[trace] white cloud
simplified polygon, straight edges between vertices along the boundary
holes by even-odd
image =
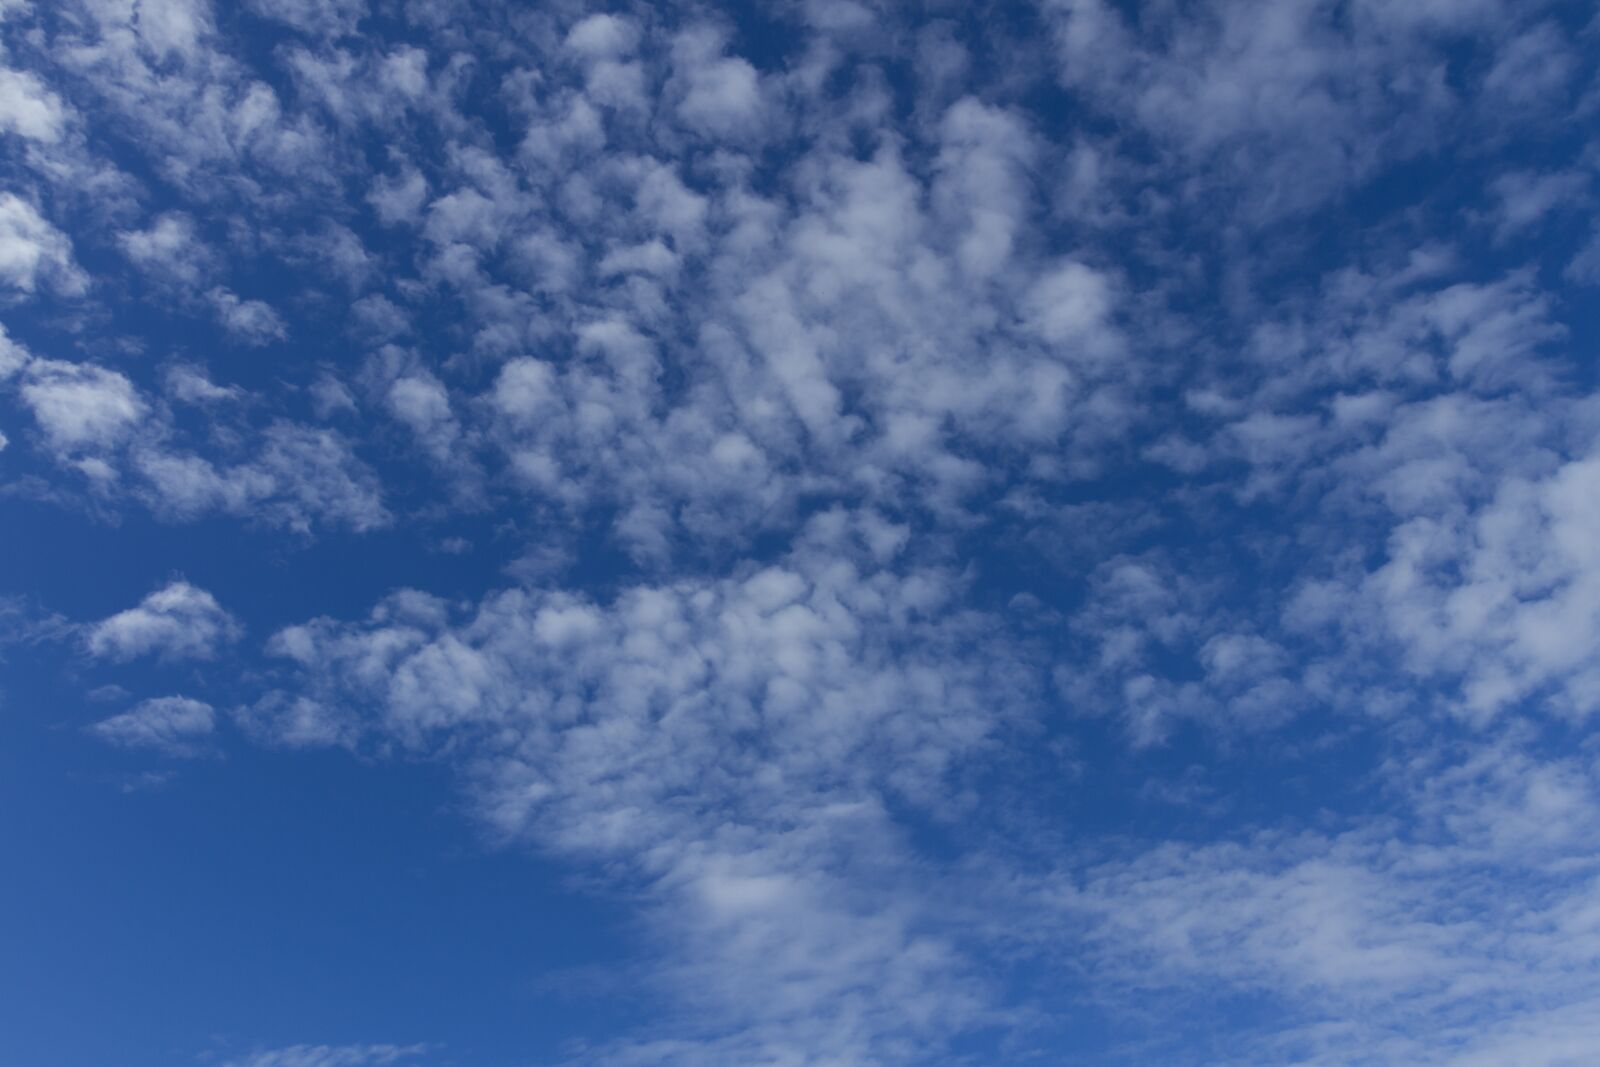
[[[1214,999],[1219,985],[1270,1008],[1275,1023],[1264,1031],[1227,1033],[1233,1062],[1332,1064],[1359,1062],[1455,1064],[1496,1062],[1488,1049],[1538,1051],[1539,1021],[1586,1018],[1600,990],[1584,960],[1595,944],[1597,929],[1589,903],[1597,870],[1587,858],[1600,805],[1600,782],[1591,763],[1582,759],[1541,760],[1515,734],[1432,748],[1383,770],[1397,805],[1333,831],[1263,831],[1205,845],[1154,841],[1041,881],[1025,880],[1039,923],[1017,937],[1066,967],[1090,967],[1098,997],[1125,998],[1157,1011],[1197,993]],[[1572,1047],[1560,1037],[1549,1048]]]
[[[766,111],[763,101],[760,75],[746,59],[724,55],[721,35],[710,28],[697,28],[682,32],[673,43],[674,74],[683,84],[683,95],[677,106],[678,116],[692,129],[711,137],[736,138],[758,132]]]
[[[277,93],[226,52],[207,0],[164,0],[134,5],[73,0],[74,17],[53,33],[52,55],[68,75],[91,88],[88,97],[100,117],[116,123],[149,152],[150,167],[161,179],[191,198],[185,209],[216,202],[255,203],[254,194],[263,190],[258,177],[289,178],[303,191],[327,191],[331,161],[326,139],[304,116],[287,115]],[[236,183],[240,167],[260,169],[259,176]]]
[[[233,36],[260,23],[199,2],[66,2],[65,13],[25,24],[0,125],[14,134],[20,193],[0,202],[0,278],[20,293],[83,290],[81,270],[117,248],[152,284],[29,322],[27,336],[97,354],[102,363],[41,360],[0,342],[0,379],[38,423],[6,452],[8,492],[49,496],[62,466],[89,475],[95,513],[139,502],[167,521],[219,515],[297,535],[392,525],[391,480],[419,552],[471,543],[524,587],[393,593],[363,621],[313,620],[274,636],[276,691],[229,694],[237,726],[264,744],[430,752],[457,768],[490,825],[572,863],[638,902],[652,952],[639,968],[679,1001],[667,1022],[586,1051],[588,1061],[645,1064],[890,1064],[960,1056],[944,1040],[991,1024],[1025,1046],[1032,1011],[1154,1010],[1189,1034],[1218,989],[1265,1006],[1254,1042],[1185,1046],[1175,1063],[1221,1046],[1244,1063],[1553,1061],[1589,1034],[1592,767],[1495,731],[1554,720],[1579,735],[1597,704],[1594,407],[1564,324],[1579,305],[1554,279],[1598,276],[1594,251],[1544,225],[1587,197],[1594,157],[1564,147],[1590,60],[1531,11],[1489,0],[1125,6],[1064,0],[1033,16],[927,25],[902,6],[823,0],[773,9],[782,53],[687,9],[481,13],[475,6],[416,0],[370,22],[358,0],[251,0],[250,11],[299,31],[265,54]],[[215,654],[238,627],[206,593],[184,586],[85,630],[103,656]],[[237,346],[285,340],[258,375],[144,324],[170,314],[215,318]],[[302,1046],[238,1061],[254,1067],[375,1063],[411,1050]],[[1168,805],[1174,840],[1135,841],[1147,802]],[[1062,971],[1006,974],[1018,941]],[[977,882],[1000,907],[981,917],[948,900]],[[1070,714],[1031,718],[1047,672]],[[237,292],[279,278],[268,305]]]
[[[1480,122],[1499,122],[1499,105],[1493,98],[1520,81],[1512,72],[1529,66],[1520,56],[1536,52],[1530,44],[1503,41],[1508,29],[1496,2],[1430,5],[1357,4],[1342,14],[1312,0],[1288,0],[1265,10],[1251,3],[1227,2],[1143,12],[1132,18],[1106,0],[1054,0],[1046,6],[1055,29],[1061,82],[1098,108],[1149,133],[1180,168],[1198,166],[1202,180],[1179,183],[1199,211],[1224,189],[1248,189],[1249,202],[1231,206],[1229,215],[1238,222],[1257,223],[1304,210],[1346,191],[1396,160],[1406,158],[1471,125],[1473,95],[1457,95],[1446,76],[1449,48],[1466,39],[1503,53],[1485,85]],[[1542,86],[1534,96],[1550,84],[1550,72],[1540,70]]]
[[[578,22],[568,31],[565,42],[566,47],[581,56],[592,59],[613,58],[630,54],[638,44],[639,29],[631,20],[612,14],[601,13],[587,16]]]
[[[1028,191],[1036,144],[1024,122],[1009,112],[962,99],[940,119],[937,174],[925,183],[889,145],[865,161],[819,145],[785,197],[761,200],[742,186],[701,194],[664,166],[629,166],[625,180],[637,182],[635,202],[617,213],[614,238],[595,266],[629,297],[603,316],[584,316],[567,334],[587,359],[575,362],[525,356],[526,343],[513,342],[486,410],[497,416],[486,437],[502,449],[509,474],[545,499],[573,507],[608,498],[624,510],[615,534],[638,559],[663,560],[682,536],[737,539],[787,510],[805,492],[848,492],[885,506],[958,509],[1005,466],[1048,455],[1056,468],[1082,461],[1133,416],[1119,394],[1128,364],[1107,357],[1124,349],[1116,287],[1102,274],[1076,261],[1042,262],[1026,236],[1045,208]],[[499,297],[483,306],[510,336],[525,329],[526,315]],[[563,251],[560,293],[583,276]],[[1026,301],[1017,293],[1041,274],[1051,279]],[[679,385],[668,395],[661,370],[669,365]],[[478,208],[507,217],[485,193]],[[714,283],[689,284],[705,270]]]
[[[491,595],[458,624],[445,603],[418,593],[396,594],[359,625],[317,620],[275,634],[269,649],[300,669],[314,710],[284,696],[240,716],[253,729],[290,745],[311,740],[298,726],[313,720],[329,742],[362,735],[422,750],[476,739],[472,789],[489,824],[584,862],[624,863],[648,893],[674,951],[659,976],[710,1018],[739,1019],[744,1036],[725,1050],[695,1053],[717,1063],[827,1051],[841,1060],[868,1059],[910,1034],[940,1034],[974,1014],[981,996],[957,955],[907,887],[886,803],[950,814],[949,776],[1032,710],[1031,674],[1003,644],[989,640],[993,620],[951,611],[957,578],[939,569],[881,570],[871,560],[894,549],[872,517],[833,513],[814,520],[804,546],[776,565],[720,580],[633,587],[606,604],[573,594],[516,590]]]
[[[82,294],[88,288],[88,278],[74,261],[71,241],[39,213],[33,204],[9,192],[0,193],[0,281],[26,293],[33,293],[42,281],[61,294],[71,296]]]
[[[1035,209],[1024,176],[1037,159],[1039,146],[1024,120],[1013,112],[986,106],[969,97],[956,101],[941,118],[938,177],[930,191],[939,223],[952,229],[957,236],[954,259],[961,272],[974,281],[993,280],[997,272],[1012,263],[1018,241]]]
[[[154,653],[165,659],[213,658],[222,646],[237,639],[241,632],[239,624],[218,603],[210,593],[183,581],[175,581],[144,598],[138,606],[118,613],[88,627],[85,638],[88,650],[95,656],[124,661]]]
[[[260,346],[284,339],[287,335],[287,327],[280,315],[269,305],[260,300],[242,299],[227,289],[219,287],[209,291],[206,296],[223,326],[232,335],[247,344]]]
[[[135,11],[132,21],[142,44],[158,56],[193,53],[199,45],[201,39],[212,30],[209,0],[158,0],[154,3],[142,4]]]
[[[1560,96],[1577,69],[1578,61],[1570,49],[1565,31],[1554,21],[1542,21],[1513,36],[1502,46],[1493,66],[1484,77],[1484,89],[1500,103],[1518,110],[1543,107]]]
[[[181,448],[170,412],[154,407],[123,374],[97,365],[38,359],[0,333],[0,381],[12,376],[20,378],[19,396],[32,413],[56,459],[88,476],[101,499],[114,500],[120,492],[143,500],[164,517],[189,520],[215,510],[309,534],[316,521],[369,531],[390,521],[376,476],[353,452],[345,438],[334,431],[278,422],[237,435],[241,454],[231,462],[217,462]],[[216,421],[228,417],[221,406],[228,402],[238,414],[243,390],[215,385],[197,368],[180,364],[167,368],[167,391],[178,401],[207,406]],[[124,465],[137,477],[130,485],[119,487],[119,471]]]
[[[0,323],[0,383],[5,382],[26,366],[33,357],[26,347],[11,339],[3,323]]]
[[[20,392],[53,449],[66,454],[113,445],[125,439],[146,415],[148,407],[128,378],[121,373],[91,364],[35,359],[26,367]]]
[[[354,32],[358,21],[366,15],[368,7],[366,0],[248,0],[248,5],[257,15],[286,24],[306,33],[328,35]]]
[[[55,143],[61,138],[68,112],[58,96],[52,92],[34,75],[28,72],[0,67],[0,131],[9,131],[27,139],[47,143]]]
[[[399,1046],[387,1044],[333,1046],[321,1045],[297,1045],[279,1049],[260,1051],[226,1061],[223,1067],[384,1067],[428,1053],[428,1045]]]
[[[154,749],[170,756],[189,757],[199,755],[214,729],[214,715],[212,707],[204,702],[179,696],[144,700],[128,711],[95,723],[89,729],[97,738],[124,747]]]
[[[385,526],[390,520],[376,476],[352,451],[345,437],[333,431],[277,422],[265,428],[250,442],[257,451],[231,464],[219,464],[201,456],[152,446],[135,450],[130,464],[145,482],[141,493],[157,511],[182,520],[217,511],[280,526],[307,535],[317,521],[363,531]]]
[[[190,216],[181,212],[169,212],[159,216],[147,229],[121,231],[116,238],[126,256],[137,266],[161,280],[177,283],[189,289],[197,287],[203,278],[213,272],[215,256],[199,235],[194,221]]]
[[[1120,346],[1118,336],[1108,322],[1115,306],[1114,291],[1106,278],[1083,264],[1068,261],[1054,268],[1031,287],[1025,299],[1029,326],[1050,344],[1068,346],[1074,359],[1094,361],[1116,353]]]
[[[1600,226],[1597,226],[1589,240],[1574,256],[1564,271],[1565,276],[1572,281],[1592,286],[1600,283]]]
[[[388,388],[387,401],[390,411],[416,434],[421,444],[437,458],[448,459],[460,431],[451,411],[448,395],[440,382],[429,373],[422,371],[397,378]]]
[[[188,520],[215,510],[309,534],[316,521],[365,531],[385,525],[390,519],[377,478],[339,433],[279,421],[260,429],[240,427],[232,431],[243,455],[223,463],[182,449],[170,413],[153,405],[124,374],[101,366],[35,358],[0,329],[0,380],[19,378],[18,394],[32,413],[56,459],[88,476],[100,498],[111,501],[121,492],[143,500],[164,517]],[[245,398],[242,389],[215,385],[196,367],[176,363],[166,368],[166,390],[175,400],[209,407],[214,421],[225,418],[221,405]],[[316,394],[332,403],[353,404],[347,393],[330,394],[325,387]],[[138,477],[131,485],[119,487],[119,471],[124,465]]]
[[[1408,667],[1421,674],[1454,677],[1460,686],[1458,706],[1463,713],[1480,719],[1542,694],[1542,710],[1584,717],[1600,709],[1600,673],[1591,651],[1600,644],[1600,558],[1590,533],[1600,519],[1600,455],[1574,457],[1544,478],[1510,477],[1496,488],[1492,499],[1471,513],[1421,514],[1401,522],[1390,537],[1387,561],[1364,579],[1355,605],[1377,609],[1385,629],[1401,643]]]
[[[233,710],[234,721],[249,735],[263,744],[288,748],[354,747],[360,738],[360,729],[336,710],[308,697],[294,697],[281,693],[271,693],[251,704]]]
[[[416,223],[422,207],[427,202],[429,190],[427,181],[420,172],[413,169],[394,179],[378,177],[368,198],[379,218],[389,224],[404,222]]]
[[[201,405],[237,401],[244,397],[244,391],[236,386],[218,386],[209,378],[204,369],[193,365],[179,364],[168,368],[165,382],[167,390],[172,397],[186,403]]]
[[[1499,200],[1496,233],[1502,239],[1527,229],[1554,212],[1582,207],[1586,202],[1590,180],[1587,175],[1574,170],[1545,173],[1514,171],[1500,174],[1491,183],[1491,189]]]

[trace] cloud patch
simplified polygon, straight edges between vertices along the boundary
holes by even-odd
[[[144,700],[128,711],[100,721],[89,727],[89,732],[101,740],[121,747],[150,749],[172,757],[194,757],[202,754],[214,729],[215,717],[211,705],[180,695]]]
[[[145,655],[156,655],[164,659],[212,659],[226,645],[236,640],[242,631],[237,621],[223,609],[209,592],[183,581],[175,581],[143,598],[138,606],[118,613],[91,625],[85,630],[85,644],[91,655],[116,661],[126,661]]]

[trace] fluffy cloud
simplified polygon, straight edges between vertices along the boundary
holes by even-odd
[[[64,295],[79,295],[87,289],[88,278],[75,262],[70,239],[41,215],[35,205],[11,193],[0,193],[0,282],[24,293],[33,294],[41,282]]]
[[[285,338],[288,328],[275,310],[263,301],[242,299],[227,289],[218,287],[209,291],[205,296],[213,307],[219,320],[229,333],[249,345],[263,345]]]
[[[146,404],[126,376],[103,367],[50,360],[33,360],[27,366],[20,392],[51,447],[67,454],[114,445],[125,439],[146,413]]]
[[[53,143],[61,137],[67,113],[59,97],[45,87],[34,74],[0,67],[0,129],[9,131],[31,140]]]
[[[236,386],[219,386],[210,379],[202,368],[190,365],[176,365],[168,369],[165,382],[167,390],[173,398],[185,403],[200,405],[237,401],[244,397],[243,390]]]
[[[711,137],[737,138],[757,131],[764,112],[759,73],[746,59],[724,55],[721,35],[709,28],[694,28],[680,34],[673,46],[673,60],[676,76],[683,84],[683,95],[677,106],[677,114],[691,129]]]
[[[92,655],[123,661],[153,653],[167,659],[213,658],[223,645],[237,639],[240,634],[240,626],[218,603],[210,593],[182,581],[175,581],[145,597],[138,606],[118,613],[90,626],[84,639]]]
[[[414,432],[425,447],[437,457],[447,460],[460,431],[451,411],[447,392],[436,378],[424,371],[420,373],[400,377],[389,386],[387,400],[391,413]]]
[[[158,217],[147,229],[124,231],[118,235],[118,242],[125,255],[139,268],[161,280],[173,282],[192,289],[213,269],[214,254],[198,235],[193,219],[185,213],[170,212]]]
[[[1295,603],[1296,619],[1310,625],[1360,625],[1376,616],[1379,628],[1399,642],[1408,668],[1424,676],[1446,676],[1460,687],[1454,705],[1464,714],[1479,720],[1538,696],[1540,709],[1583,717],[1600,707],[1600,679],[1591,654],[1600,638],[1600,563],[1591,538],[1600,493],[1600,460],[1592,454],[1572,458],[1543,477],[1512,475],[1497,485],[1488,500],[1475,509],[1429,509],[1406,517],[1389,536],[1387,560],[1352,588],[1332,581],[1307,585]]]
[[[137,388],[124,373],[94,364],[41,359],[0,333],[0,383],[16,377],[18,394],[32,413],[55,460],[84,474],[104,500],[123,492],[148,502],[156,513],[185,520],[218,511],[309,533],[316,521],[366,531],[390,521],[375,477],[338,432],[279,421],[240,437],[249,452],[217,461],[183,450],[170,413]],[[216,403],[242,400],[246,394],[235,386],[218,386],[194,368],[179,365],[168,369],[166,387],[175,400],[211,406],[219,423],[224,417]],[[124,468],[137,476],[130,486],[119,483]],[[245,418],[243,406],[234,404],[233,420]]]

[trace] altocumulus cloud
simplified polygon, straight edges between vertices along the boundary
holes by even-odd
[[[535,1052],[525,1027],[484,1023],[469,977],[526,988],[547,962],[461,940],[437,966],[464,972],[422,1010],[403,1000],[425,953],[364,973],[389,1016],[351,1011],[348,1030],[288,998],[115,1032],[130,1064],[211,1042],[226,1067],[532,1062],[699,1067],[896,1067],[940,1063],[1573,1065],[1600,1047],[1600,744],[1600,407],[1594,350],[1597,39],[1593,12],[1568,0],[1126,5],[1093,0],[911,6],[866,2],[524,5],[496,0],[67,0],[0,4],[0,507],[7,515],[8,693],[45,790],[90,780],[162,781],[167,800],[257,802],[305,832],[326,827],[260,785],[263,766],[363,790],[369,770],[449,785],[450,834],[537,857],[529,893],[559,882],[626,915],[623,934],[580,931],[583,983]],[[277,977],[282,990],[379,950],[356,923],[344,956],[308,932]],[[357,848],[297,851],[262,833],[276,872],[358,882]],[[432,839],[394,805],[372,803],[371,841]],[[126,768],[86,776],[48,739],[72,715],[73,751]],[[484,920],[514,932],[537,920],[510,906]],[[39,1021],[24,1049],[66,1047]],[[395,915],[420,881],[389,880]],[[152,804],[151,835],[181,832]]]

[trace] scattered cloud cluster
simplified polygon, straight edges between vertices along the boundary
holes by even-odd
[[[990,638],[995,620],[954,608],[962,583],[949,571],[895,563],[907,532],[873,515],[830,512],[812,520],[798,550],[779,563],[722,580],[627,588],[606,604],[568,593],[505,592],[491,596],[458,622],[450,605],[415,591],[396,593],[358,625],[320,619],[276,633],[268,650],[293,664],[312,703],[279,692],[238,713],[244,727],[280,744],[388,744],[425,752],[471,745],[477,766],[476,806],[499,832],[584,861],[626,865],[684,955],[664,965],[663,982],[716,1013],[741,1018],[746,1036],[720,1056],[815,1056],[818,1043],[857,1057],[916,1033],[944,1031],[977,1010],[964,969],[915,903],[892,899],[904,847],[886,812],[889,802],[939,816],[961,789],[960,764],[980,757],[1031,716],[1036,701],[1026,664]],[[759,1007],[744,995],[753,984],[767,990]],[[858,871],[882,886],[860,886],[847,876]]]
[[[243,525],[293,561],[317,541],[372,569],[346,590],[306,589],[299,623],[244,579],[227,604],[182,579],[71,633],[95,671],[191,672],[123,711],[85,729],[143,759],[204,756],[243,743],[447,764],[481,824],[627,898],[641,917],[636,976],[654,995],[635,1030],[594,1035],[577,1062],[698,1066],[1052,1062],[1081,1044],[1084,1062],[1565,1065],[1600,1042],[1593,894],[1597,767],[1589,725],[1600,703],[1600,413],[1586,307],[1600,273],[1600,233],[1588,224],[1600,159],[1582,136],[1600,106],[1593,14],[1555,0],[1139,5],[1053,0],[982,11],[833,0],[769,6],[518,4],[490,0],[0,3],[10,33],[0,59],[0,504],[66,505],[88,522],[148,522],[175,540]],[[234,1059],[229,1067],[348,1067],[424,1060],[424,1047],[303,1045]],[[194,666],[227,653],[249,662],[242,680],[210,693]],[[1115,1036],[1157,1010],[1163,1033]]]
[[[128,498],[146,503],[161,515],[184,521],[217,512],[307,532],[317,523],[368,531],[391,521],[375,476],[337,430],[276,419],[263,426],[250,426],[248,411],[213,412],[215,422],[230,418],[239,424],[229,447],[205,456],[182,446],[171,405],[141,389],[122,371],[95,363],[40,358],[6,338],[6,355],[0,362],[0,387],[11,386],[36,425],[44,452],[59,467],[78,472],[94,501],[116,503]],[[206,403],[243,396],[236,386],[219,386],[193,367],[174,367],[165,384],[172,399],[180,403]]]

